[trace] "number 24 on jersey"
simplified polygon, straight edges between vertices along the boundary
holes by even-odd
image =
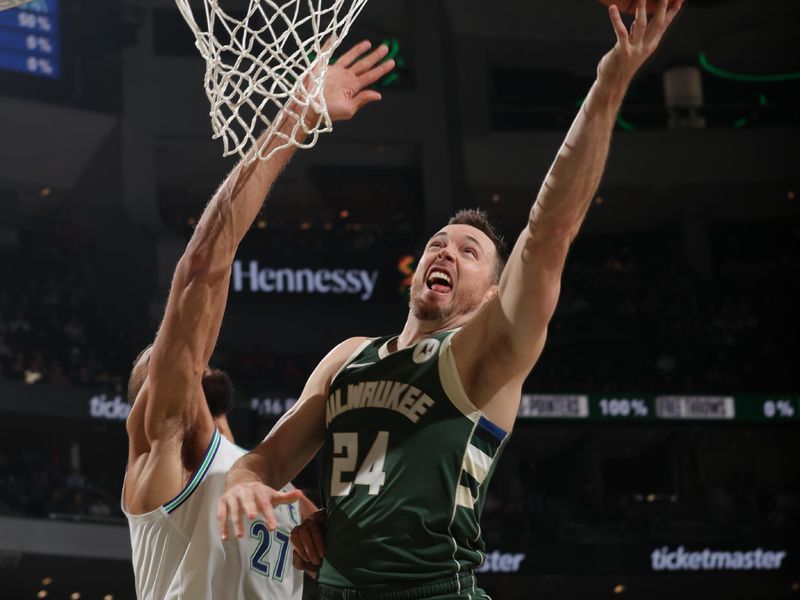
[[[384,466],[389,437],[389,433],[385,431],[379,431],[360,468],[356,472],[356,464],[358,453],[358,433],[339,432],[333,433],[333,458],[330,496],[335,497],[347,496],[351,493],[353,485],[361,485],[368,486],[368,494],[377,495],[385,482],[386,477]],[[353,481],[343,482],[341,476],[346,473],[356,473]]]

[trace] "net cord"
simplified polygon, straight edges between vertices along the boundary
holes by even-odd
[[[278,151],[291,146],[310,148],[316,144],[320,134],[333,131],[323,92],[326,74],[331,56],[368,0],[249,0],[244,18],[233,18],[220,7],[220,0],[203,0],[206,30],[197,23],[189,0],[175,0],[180,12],[194,34],[196,47],[206,64],[204,87],[209,103],[213,139],[222,139],[224,156],[238,155],[248,162],[256,159],[267,160]],[[294,123],[288,132],[280,130],[284,115],[289,115]],[[301,28],[310,29],[310,36],[305,40],[299,33]],[[258,142],[261,128],[268,133]]]

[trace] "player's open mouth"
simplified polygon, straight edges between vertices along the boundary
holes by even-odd
[[[433,291],[438,293],[447,294],[452,291],[452,284],[450,275],[444,271],[434,268],[429,273],[426,282],[427,287]]]

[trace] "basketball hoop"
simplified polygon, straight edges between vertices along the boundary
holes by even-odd
[[[210,114],[214,139],[223,138],[224,156],[237,154],[247,161],[268,159],[277,151],[292,146],[307,148],[314,146],[320,134],[333,130],[323,93],[328,64],[333,53],[368,0],[249,0],[245,14],[233,15],[222,7],[226,0],[204,0],[205,28],[197,23],[189,0],[176,0],[179,9],[195,36],[196,46],[206,63],[204,83],[210,106]],[[278,126],[288,113],[295,123],[288,135]],[[265,142],[255,147],[262,129],[268,131]]]

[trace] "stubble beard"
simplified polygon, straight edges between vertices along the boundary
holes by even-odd
[[[409,307],[411,315],[420,321],[444,323],[455,315],[466,315],[480,307],[482,303],[482,293],[480,287],[467,286],[452,290],[450,294],[455,294],[447,306],[442,307],[435,303],[426,304],[421,301],[421,297],[424,291],[425,282],[414,278],[409,293]]]
[[[409,307],[412,315],[417,319],[421,321],[432,322],[440,322],[444,321],[452,315],[454,311],[454,305],[452,302],[449,307],[443,308],[436,305],[426,305],[420,302],[421,291],[420,290],[420,285],[425,285],[412,282],[410,293]]]
[[[446,314],[441,308],[434,306],[423,306],[413,301],[413,298],[410,306],[411,312],[414,317],[421,321],[432,322],[439,322],[444,321],[449,314]]]

